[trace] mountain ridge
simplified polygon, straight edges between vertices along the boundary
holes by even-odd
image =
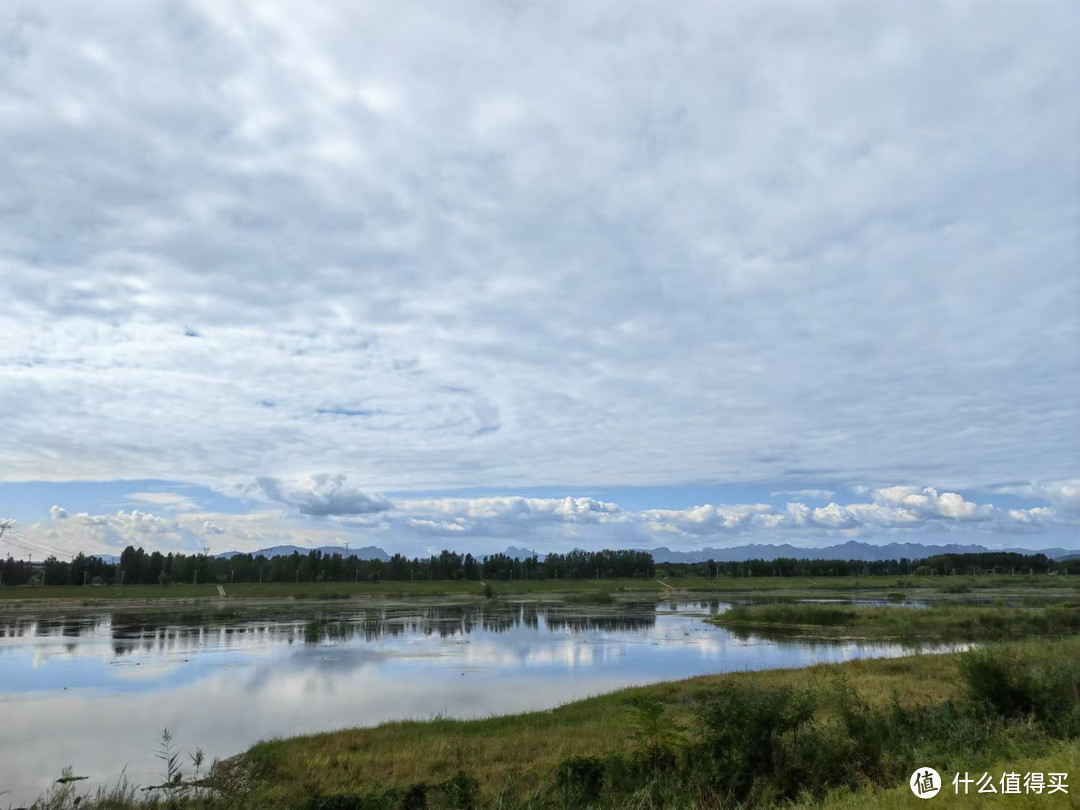
[[[788,544],[748,544],[723,548],[711,547],[681,551],[671,549],[665,546],[633,549],[650,553],[656,563],[737,562],[755,559],[770,560],[778,558],[881,561],[886,560],[917,559],[942,554],[995,553],[1043,554],[1054,559],[1064,559],[1080,556],[1080,550],[1059,548],[1032,549],[1014,548],[994,549],[978,544],[951,544],[891,543],[878,545],[856,541],[847,541],[843,543],[818,547],[799,547]],[[306,555],[315,549],[326,554],[346,554],[345,546],[323,546],[310,548],[293,545],[278,545],[250,552],[254,556],[274,557],[291,555],[294,551]],[[366,546],[347,550],[349,556],[355,555],[360,559],[377,559],[388,562],[390,555],[380,547]],[[536,556],[543,560],[547,554],[524,547],[510,545],[502,554],[519,560]],[[227,559],[235,555],[249,552],[225,551],[212,556]]]

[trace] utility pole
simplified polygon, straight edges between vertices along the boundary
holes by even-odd
[[[11,526],[11,521],[4,521],[0,523],[0,538],[1,540],[3,535]],[[2,575],[0,575],[0,585],[3,585],[3,580]],[[11,555],[9,553],[9,560]]]

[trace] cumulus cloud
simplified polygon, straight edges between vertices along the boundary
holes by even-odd
[[[888,507],[897,507],[905,513],[920,517],[937,517],[963,519],[974,519],[981,516],[990,517],[994,508],[986,504],[981,508],[974,503],[967,501],[957,493],[947,492],[939,494],[934,488],[919,488],[906,486],[875,489],[872,494],[875,503]]]
[[[497,552],[514,543],[548,551],[574,548],[671,546],[680,549],[755,543],[822,545],[853,538],[886,541],[965,536],[964,542],[1001,546],[1003,536],[1026,535],[1030,542],[1048,544],[1034,538],[1052,532],[1075,532],[1080,520],[1051,506],[1016,508],[968,500],[958,493],[923,487],[899,486],[873,489],[870,500],[813,506],[797,501],[781,504],[702,504],[682,509],[623,509],[617,504],[588,497],[538,498],[511,496],[396,499],[394,503],[358,491],[339,476],[320,475],[270,488],[288,508],[241,513],[191,513],[168,518],[136,510],[98,515],[75,513],[54,505],[50,519],[30,526],[20,537],[22,551],[68,554],[78,551],[114,553],[128,544],[163,550],[254,550],[276,545],[377,545],[392,553],[420,554],[437,545],[475,553]]]
[[[460,498],[399,500],[384,517],[383,530],[389,535],[412,529],[461,538],[516,537],[546,537],[560,543],[565,533],[559,529],[573,527],[574,542],[581,544],[652,545],[672,542],[673,536],[685,543],[724,541],[789,542],[794,534],[805,537],[855,536],[882,538],[896,532],[971,531],[989,535],[1075,525],[1048,506],[1006,510],[989,503],[975,503],[954,492],[938,492],[935,488],[893,487],[874,490],[871,501],[813,507],[797,501],[779,507],[764,503],[742,504],[704,504],[679,510],[665,509],[625,510],[616,505],[587,498],[552,499],[509,497]]]
[[[80,552],[117,554],[127,545],[140,546],[154,550],[191,552],[199,548],[200,541],[197,534],[176,520],[137,510],[123,511],[108,514],[72,513],[60,506],[53,506],[50,511],[50,519],[30,525],[20,537],[21,549],[32,553],[51,554],[61,557],[73,555]]]
[[[997,488],[997,491],[1019,495],[1030,498],[1036,498],[1047,501],[1059,509],[1071,512],[1080,512],[1080,479],[1073,479],[1047,482],[1041,482],[1019,486],[1006,486]]]
[[[276,478],[262,477],[256,480],[258,490],[268,499],[286,504],[303,514],[317,516],[363,514],[382,511],[390,508],[390,503],[383,495],[366,493],[349,484],[345,475],[317,474],[303,479],[284,481]]]

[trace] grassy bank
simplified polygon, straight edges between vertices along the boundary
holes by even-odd
[[[852,597],[862,595],[880,597],[899,592],[924,599],[951,598],[966,594],[989,597],[998,594],[1026,594],[1033,598],[1053,597],[1080,592],[1079,578],[1046,575],[1018,576],[985,575],[937,577],[844,577],[672,578],[661,581],[641,578],[608,579],[486,580],[498,595],[548,594],[594,592],[671,594],[681,592],[713,593],[717,596],[767,594],[787,596],[836,594]],[[403,597],[474,596],[483,594],[482,583],[472,580],[444,580],[440,581],[328,582],[290,583],[286,582],[221,584],[230,598],[255,599],[344,599],[377,596]],[[64,601],[74,604],[106,604],[118,601],[172,599],[220,599],[216,584],[172,584],[168,585],[0,587],[0,605],[34,601]]]
[[[844,790],[880,791],[900,784],[915,767],[926,762],[951,778],[951,769],[974,770],[1004,758],[1018,761],[1049,756],[1058,744],[1080,733],[1080,638],[1010,645],[983,652],[858,661],[793,670],[711,676],[621,691],[544,712],[476,721],[411,722],[262,743],[229,764],[253,786],[247,798],[259,806],[403,806],[405,794],[426,784],[435,804],[454,805],[437,790],[464,774],[475,783],[475,806],[532,807],[591,806],[762,806]],[[313,795],[324,803],[305,805]]]
[[[736,605],[716,617],[713,622],[726,628],[768,635],[803,635],[822,637],[888,638],[910,640],[979,640],[1029,637],[1035,635],[1080,633],[1080,606],[1070,603],[1041,608],[1024,608],[951,604],[936,604],[926,608],[780,602],[770,604]]]
[[[264,742],[216,767],[214,783],[219,790],[195,800],[191,789],[177,803],[203,807],[419,810],[423,808],[572,808],[813,807],[909,806],[906,778],[916,767],[935,767],[950,783],[953,772],[992,770],[1076,771],[1076,743],[1080,735],[1080,636],[1035,642],[1005,643],[975,652],[865,660],[800,669],[707,676],[624,690],[541,712],[471,721],[406,722]],[[127,808],[146,798],[97,806]],[[1069,806],[1043,796],[1041,807]],[[42,806],[57,810],[75,805],[56,803]]]
[[[841,672],[851,686],[877,706],[888,706],[894,692],[906,703],[959,699],[955,655],[853,661],[842,665],[822,665],[800,670],[776,670],[708,676],[629,689],[573,703],[548,711],[473,721],[392,722],[372,729],[358,729],[265,742],[252,748],[237,761],[257,776],[256,796],[265,801],[294,800],[304,793],[330,795],[353,791],[372,779],[382,787],[407,786],[421,781],[436,782],[451,778],[465,763],[485,794],[494,795],[508,785],[521,796],[541,789],[551,781],[559,763],[568,758],[601,756],[613,751],[629,752],[633,717],[626,700],[637,698],[661,703],[670,728],[686,728],[692,725],[695,705],[726,683],[779,690],[809,683],[823,688]]]

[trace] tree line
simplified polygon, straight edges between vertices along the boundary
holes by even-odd
[[[520,559],[503,554],[477,556],[444,550],[438,555],[410,558],[397,553],[388,560],[361,559],[356,555],[327,554],[319,550],[268,557],[261,555],[237,554],[227,558],[196,554],[150,552],[128,545],[115,563],[98,556],[79,554],[67,562],[51,556],[39,564],[10,558],[0,563],[0,585],[111,585],[189,583],[213,583],[395,581],[594,579],[655,577],[655,564],[649,552],[628,550],[576,551]]]
[[[1044,574],[1052,572],[1080,573],[1080,560],[1055,561],[1041,553],[1029,555],[1011,552],[982,552],[959,554],[944,554],[915,559],[906,558],[874,561],[857,560],[776,558],[771,560],[755,559],[744,561],[709,561],[697,563],[659,563],[657,569],[659,577],[786,577],[801,576],[820,577],[831,576],[840,577],[863,576],[1018,574]]]
[[[98,556],[79,554],[69,561],[50,557],[39,563],[10,558],[0,561],[0,585],[121,585],[130,584],[295,582],[503,580],[723,577],[840,577],[890,575],[1044,574],[1053,572],[1080,574],[1080,559],[1055,561],[1043,555],[999,552],[937,555],[925,558],[877,561],[785,558],[657,564],[649,552],[630,550],[574,551],[520,559],[503,554],[477,556],[444,550],[438,555],[410,558],[397,553],[388,560],[361,559],[356,555],[327,554],[319,550],[271,557],[237,554],[227,558],[196,554],[150,552],[128,545],[115,563]]]

